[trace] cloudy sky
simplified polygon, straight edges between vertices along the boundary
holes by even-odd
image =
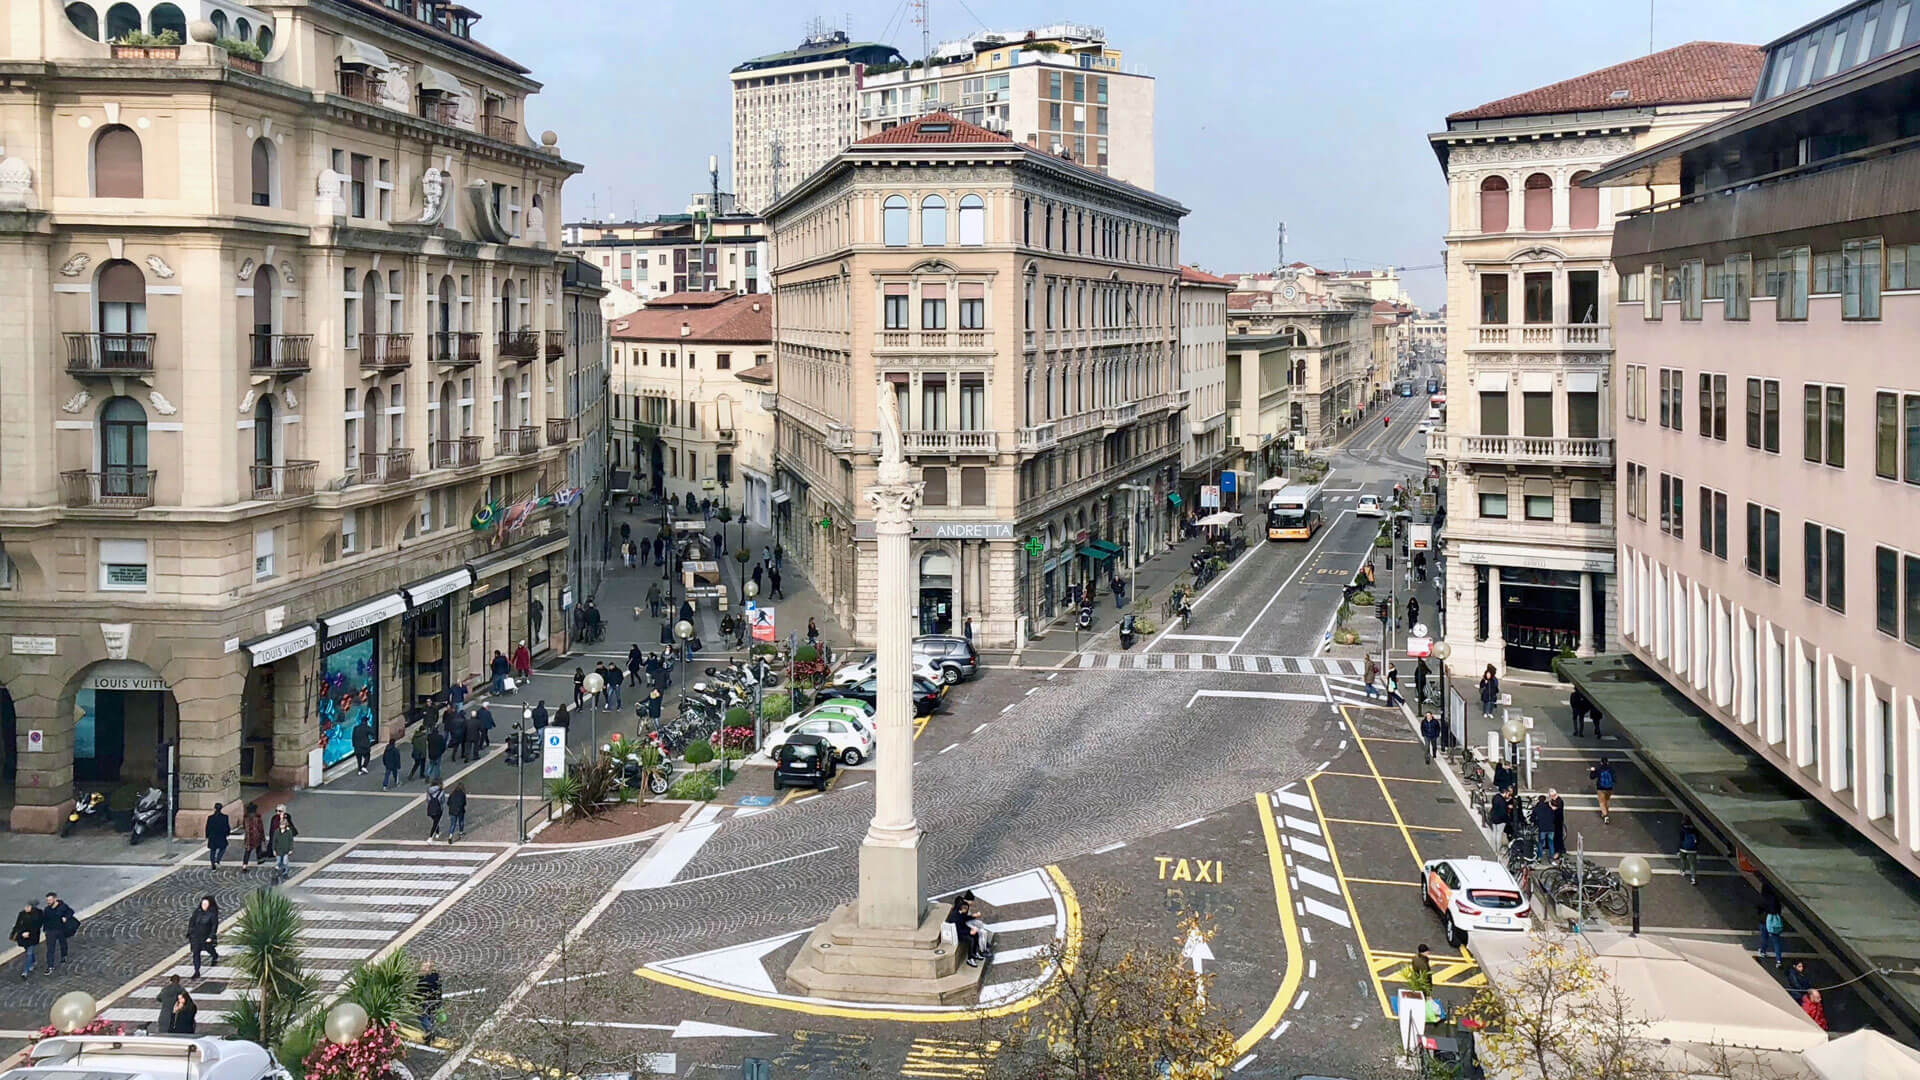
[[[1277,223],[1288,223],[1288,256],[1332,268],[1437,263],[1445,224],[1443,180],[1425,138],[1454,111],[1636,57],[1656,48],[1702,39],[1765,43],[1840,5],[1841,0],[1658,0],[1596,5],[1557,0],[1377,0],[1373,3],[1109,0],[1059,8],[1007,0],[927,0],[935,42],[989,27],[1008,31],[1042,21],[1080,21],[1102,26],[1127,63],[1157,77],[1157,188],[1190,207],[1182,242],[1186,259],[1216,271],[1268,269],[1274,262]],[[588,168],[567,186],[567,216],[679,212],[692,191],[704,188],[707,154],[718,154],[726,188],[731,131],[728,70],[741,60],[798,45],[808,20],[817,14],[918,57],[920,33],[904,0],[845,0],[819,9],[784,1],[573,0],[561,11],[546,0],[494,0],[473,5],[485,13],[476,35],[533,69],[546,88],[527,108],[530,128],[557,130],[564,153]],[[1444,291],[1437,271],[1407,272],[1415,301],[1434,306]]]

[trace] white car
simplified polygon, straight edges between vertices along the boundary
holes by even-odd
[[[817,735],[825,738],[845,765],[853,766],[872,756],[874,748],[874,735],[870,725],[851,712],[832,707],[823,707],[789,720],[766,737],[762,748],[770,755],[795,734]]]
[[[877,676],[877,658],[875,654],[868,654],[861,660],[844,666],[836,670],[829,681],[829,687],[856,684]],[[917,653],[911,655],[911,673],[938,685],[947,682],[940,667],[925,656]]]
[[[1460,859],[1442,859],[1425,862],[1420,878],[1424,901],[1442,914],[1449,944],[1456,948],[1465,946],[1471,933],[1528,933],[1531,928],[1529,903],[1517,882],[1501,863],[1475,857]]]
[[[1358,498],[1354,511],[1355,516],[1363,516],[1380,517],[1384,516],[1384,506],[1380,496],[1372,494],[1362,494]]]
[[[1435,429],[1435,424],[1432,420],[1421,421],[1417,428],[1417,433],[1424,434],[1430,433]]]

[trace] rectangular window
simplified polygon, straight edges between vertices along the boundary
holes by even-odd
[[[1904,641],[1909,645],[1920,649],[1920,556],[1903,555],[1904,575]]]
[[[357,552],[359,548],[357,539],[358,533],[358,515],[356,509],[347,509],[342,512],[340,539],[340,550],[343,555]]]
[[[351,217],[362,218],[367,217],[367,195],[369,180],[368,174],[370,162],[370,156],[355,154],[350,157],[349,209]]]
[[[275,534],[272,528],[256,530],[254,549],[256,582],[272,578],[275,573]]]
[[[1594,391],[1570,390],[1567,394],[1568,424],[1568,436],[1572,438],[1599,438],[1599,394]]]
[[[1508,320],[1508,276],[1504,274],[1482,274],[1481,279],[1481,321],[1483,325],[1505,325]]]
[[[1765,549],[1765,562],[1764,575],[1767,580],[1777,584],[1781,579],[1780,553],[1781,543],[1781,518],[1778,510],[1766,509],[1763,516],[1763,526]]]
[[[1660,426],[1677,431],[1684,430],[1684,373],[1678,369],[1662,368],[1660,372],[1659,394]]]
[[[1530,437],[1550,438],[1554,435],[1553,414],[1553,395],[1549,392],[1522,392],[1523,416],[1523,433]]]
[[[1508,496],[1505,491],[1491,492],[1483,491],[1479,493],[1480,516],[1484,518],[1498,518],[1503,519],[1508,516],[1507,507]]]
[[[1747,383],[1747,446],[1772,453],[1779,453],[1779,380],[1748,378]]]
[[[730,370],[730,353],[723,353],[716,353],[716,369],[721,370]]]
[[[1664,264],[1648,264],[1646,269],[1647,279],[1647,295],[1643,310],[1644,318],[1651,321],[1659,321],[1662,317],[1663,302],[1665,295],[1665,284],[1666,276]]]
[[[1726,492],[1714,491],[1711,496],[1713,541],[1712,553],[1718,558],[1724,561],[1728,556],[1728,535],[1729,501]]]
[[[1598,324],[1599,286],[1599,271],[1571,271],[1567,273],[1568,287],[1568,321],[1573,324],[1592,325]]]
[[[1825,603],[1831,610],[1843,614],[1846,608],[1845,585],[1845,533],[1828,528],[1825,532],[1825,566],[1826,570]]]
[[[1822,526],[1808,521],[1803,527],[1803,538],[1805,593],[1807,599],[1817,604],[1823,602],[1826,576],[1822,568],[1825,549]]]
[[[1480,393],[1480,412],[1481,434],[1489,436],[1503,436],[1509,434],[1507,392],[1502,391],[1484,391]]]
[[[1531,324],[1553,323],[1554,319],[1553,308],[1553,273],[1528,273],[1524,275],[1523,284],[1524,293],[1523,308],[1524,322]]]
[[[1728,321],[1747,321],[1750,317],[1750,304],[1753,282],[1752,255],[1742,254],[1729,257],[1724,264],[1723,288],[1724,292],[1723,318]]]
[[[884,299],[884,328],[890,330],[908,330],[908,307],[910,298],[905,294],[899,295],[887,295]]]
[[[946,468],[929,466],[922,469],[923,491],[923,502],[930,507],[943,507],[948,505]]]
[[[1775,291],[1776,310],[1775,315],[1777,321],[1804,321],[1807,317],[1812,258],[1811,250],[1805,247],[1784,252],[1776,256],[1774,273],[1777,283]]]
[[[99,542],[99,588],[104,591],[147,591],[149,580],[148,542],[144,540],[124,540],[104,539]]]
[[[1523,500],[1523,512],[1526,520],[1535,521],[1554,521],[1554,498],[1551,479],[1542,478],[1529,478],[1524,483]]]
[[[1825,391],[1825,464],[1842,469],[1845,465],[1845,387],[1829,385]]]
[[[1876,629],[1880,632],[1897,638],[1899,631],[1899,553],[1893,549],[1877,545],[1875,552],[1875,593]]]
[[[1575,523],[1602,524],[1602,496],[1600,482],[1587,480],[1574,480],[1569,485],[1569,520]]]
[[[1682,478],[1663,473],[1661,476],[1663,497],[1667,500],[1663,508],[1663,531],[1667,531],[1676,539],[1682,539],[1684,535],[1685,512],[1684,505],[1684,494],[1685,484]]]
[[[978,330],[984,328],[984,298],[961,298],[959,302],[959,328],[965,330]]]
[[[946,330],[946,300],[942,298],[922,298],[922,313],[921,330]]]
[[[1877,392],[1875,399],[1875,472],[1878,477],[1889,479],[1898,479],[1899,443],[1900,434],[1898,408],[1898,396],[1890,392]]]
[[[1880,316],[1881,270],[1883,243],[1879,237],[1846,241],[1843,245],[1842,315],[1846,320],[1877,320]]]
[[[1704,269],[1702,260],[1689,260],[1681,263],[1682,307],[1682,320],[1697,321],[1702,318],[1702,311],[1704,280]]]
[[[1647,419],[1646,400],[1646,369],[1644,365],[1626,365],[1627,389],[1626,414],[1629,419],[1643,422]]]
[[[1752,503],[1747,503],[1747,570],[1775,584],[1780,582],[1780,516],[1778,511]]]
[[[975,507],[987,506],[987,468],[977,467],[961,467],[961,505]]]

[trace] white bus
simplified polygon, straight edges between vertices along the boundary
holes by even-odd
[[[1310,539],[1324,522],[1323,499],[1320,484],[1293,484],[1278,491],[1268,503],[1267,538],[1271,541],[1294,539]]]

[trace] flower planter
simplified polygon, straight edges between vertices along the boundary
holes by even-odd
[[[255,75],[262,75],[262,62],[245,57],[231,54],[228,57],[228,66]]]
[[[111,54],[114,59],[171,60],[179,60],[179,46],[142,46],[114,44],[111,48]]]

